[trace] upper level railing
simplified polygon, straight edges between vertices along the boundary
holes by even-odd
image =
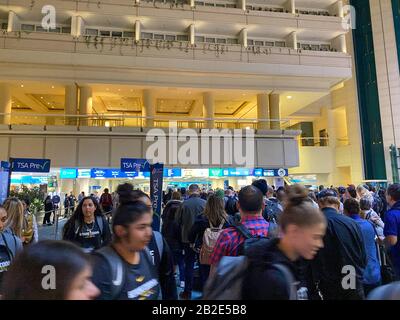
[[[41,126],[45,129],[50,126],[60,126],[76,127],[78,131],[82,127],[102,127],[106,129],[123,127],[128,128],[136,128],[140,132],[150,128],[168,128],[175,127],[179,129],[191,128],[194,129],[207,129],[211,128],[222,129],[251,129],[256,130],[256,133],[261,134],[267,130],[291,130],[292,126],[298,122],[298,120],[292,119],[250,119],[228,118],[174,118],[166,116],[145,117],[140,115],[118,114],[114,115],[110,114],[74,115],[46,114],[19,113],[6,114],[0,114],[0,124],[7,124],[13,127],[21,125],[32,126]],[[332,138],[326,137],[310,137],[298,136],[299,145],[303,147],[328,147],[332,146]],[[336,138],[334,145],[337,147],[350,145],[347,137]]]

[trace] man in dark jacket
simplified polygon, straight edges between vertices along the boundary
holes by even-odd
[[[310,292],[316,294],[316,284],[324,300],[356,300],[365,299],[362,282],[364,270],[367,264],[367,258],[363,238],[360,228],[357,223],[348,217],[338,213],[340,202],[335,192],[329,189],[325,189],[318,194],[318,199],[319,205],[327,220],[327,228],[324,240],[324,247],[318,253],[316,257],[311,263],[312,271],[312,278],[310,281],[314,285],[310,288]],[[351,271],[354,270],[355,274]]]
[[[185,287],[184,291],[180,295],[180,299],[191,299],[191,295],[193,282],[193,276],[195,257],[195,251],[190,247],[189,236],[190,231],[192,227],[197,216],[201,215],[203,212],[205,207],[206,201],[200,198],[200,190],[198,184],[193,184],[189,186],[189,198],[183,202],[176,214],[175,220],[181,228],[183,248],[184,250],[185,274]]]

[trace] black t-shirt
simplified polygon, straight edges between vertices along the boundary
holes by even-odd
[[[6,247],[2,245],[0,245],[0,289],[4,274],[6,273],[11,263],[11,258],[9,253]]]
[[[125,272],[125,279],[120,294],[113,300],[157,300],[160,292],[159,282],[157,278],[155,268],[150,259],[145,251],[140,251],[140,264],[133,265],[128,263],[121,258]],[[101,295],[96,299],[103,300],[109,300],[114,298],[111,296],[112,276],[112,272],[108,262],[102,257],[95,255],[94,258],[93,283],[100,289]]]
[[[96,220],[92,223],[88,224],[84,223],[76,236],[76,242],[78,242],[80,246],[84,249],[85,252],[89,253],[95,250],[100,248],[102,243],[100,228]]]

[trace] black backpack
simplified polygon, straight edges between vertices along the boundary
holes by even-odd
[[[215,272],[210,275],[204,287],[203,296],[203,300],[242,300],[242,294],[243,282],[247,274],[250,262],[247,256],[240,256],[234,257],[228,256],[224,256],[221,260]],[[277,270],[282,273],[287,282],[289,296],[289,300],[298,300],[297,289],[297,283],[291,271],[283,264],[271,264],[270,267]]]
[[[108,263],[111,270],[112,279],[111,286],[110,295],[109,299],[113,300],[117,299],[121,292],[125,284],[126,272],[124,264],[121,257],[118,254],[111,246],[106,246],[94,252],[93,254],[103,257]],[[147,259],[149,264],[153,264],[153,259],[150,254],[149,250],[145,247],[145,256]],[[157,279],[156,275],[154,275]]]

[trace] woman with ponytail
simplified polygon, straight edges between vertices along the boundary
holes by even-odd
[[[312,260],[317,253],[319,249],[323,247],[323,238],[325,234],[326,226],[326,219],[320,210],[313,205],[312,201],[308,196],[308,191],[302,186],[298,185],[288,186],[287,193],[286,206],[278,221],[281,234],[280,238],[269,240],[261,240],[256,244],[249,248],[248,253],[249,263],[249,270],[243,286],[243,299],[262,300],[288,300],[307,299],[307,290],[301,282],[302,278],[298,267],[304,262],[303,259]]]
[[[95,252],[93,279],[94,284],[100,289],[101,293],[98,299],[105,300],[157,300],[159,296],[160,286],[157,271],[153,264],[153,260],[147,247],[152,237],[152,210],[141,201],[133,201],[131,197],[132,187],[125,185],[120,185],[117,190],[119,197],[119,205],[116,209],[113,218],[112,230],[113,230],[113,240],[110,246],[104,247]]]

